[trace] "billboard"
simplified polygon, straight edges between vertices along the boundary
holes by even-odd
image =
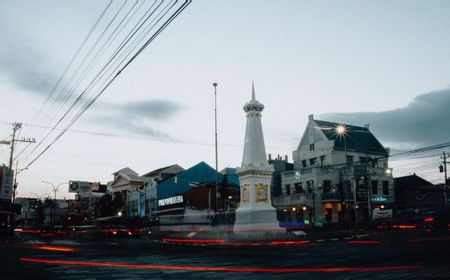
[[[93,183],[89,182],[77,181],[69,181],[69,193],[88,193],[92,192],[92,187]]]
[[[75,181],[69,181],[69,192],[72,193],[92,193],[90,192],[99,193],[106,193],[107,187],[106,185],[101,184],[98,182]]]

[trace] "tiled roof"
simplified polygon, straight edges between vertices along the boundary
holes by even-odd
[[[177,164],[173,164],[173,165],[166,166],[161,168],[156,169],[147,173],[141,176],[150,176],[155,175],[166,169],[173,167],[178,166]],[[180,168],[182,168],[181,166]]]
[[[319,120],[314,120],[317,125],[326,136],[330,140],[334,140],[335,146],[334,148],[338,150],[343,150],[360,152],[372,154],[388,155],[388,152],[386,150],[375,137],[367,128],[357,126]],[[336,129],[339,125],[343,125],[345,128],[345,135],[339,135],[336,131]]]
[[[429,188],[433,188],[434,186],[432,183],[420,177],[415,174],[411,175],[394,178],[394,184],[396,189],[404,189],[402,188],[410,189]]]
[[[169,197],[182,194],[188,191],[194,186],[190,183],[209,184],[215,184],[216,180],[216,174],[217,174],[219,183],[223,181],[224,175],[216,173],[215,169],[210,166],[203,161],[190,168],[177,174],[177,175],[166,180],[157,185],[157,195],[158,199]]]

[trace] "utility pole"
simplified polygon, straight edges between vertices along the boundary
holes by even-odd
[[[33,138],[24,138],[16,139],[16,135],[18,130],[22,128],[22,123],[13,123],[13,129],[12,140],[8,143],[12,146],[10,146],[10,151],[9,168],[12,172],[14,158],[14,154],[15,146],[16,142],[31,143],[35,143],[35,139]],[[16,170],[15,175],[13,179],[14,185],[13,184],[12,202],[14,203],[17,186],[17,179],[16,179],[18,172],[18,164],[16,164]],[[1,142],[4,143],[6,142]]]
[[[440,172],[444,172],[444,178],[445,176],[444,183],[444,192],[443,190],[444,204],[445,208],[449,207],[448,206],[447,193],[447,179],[448,181],[447,174],[447,159],[449,156],[449,154],[444,152],[443,151],[443,155],[441,157],[443,165],[440,165]]]

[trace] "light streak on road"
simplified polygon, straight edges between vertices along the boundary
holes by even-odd
[[[71,265],[95,267],[110,267],[117,268],[140,269],[172,270],[194,271],[235,272],[264,273],[314,273],[312,272],[321,273],[354,272],[374,272],[398,270],[408,270],[425,268],[422,266],[416,265],[404,266],[389,266],[367,267],[331,267],[309,268],[302,268],[296,267],[292,268],[276,267],[269,268],[265,267],[225,267],[203,266],[189,266],[167,265],[136,264],[122,263],[100,262],[85,261],[65,260],[40,259],[32,258],[20,258],[21,261],[31,263],[35,263],[61,265]]]

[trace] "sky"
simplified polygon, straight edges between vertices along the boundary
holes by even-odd
[[[130,167],[140,174],[175,163],[187,168],[203,160],[214,167],[214,90],[212,83],[217,82],[219,168],[240,166],[246,122],[242,106],[251,98],[251,85],[254,80],[257,99],[265,105],[262,120],[267,153],[292,156],[311,114],[317,119],[360,125],[369,123],[371,130],[384,146],[391,147],[391,151],[404,151],[450,141],[450,12],[450,1],[308,1],[194,0],[130,65],[58,141],[26,170],[19,174],[19,197],[50,192],[50,186],[41,181],[48,181],[55,185],[74,180],[107,182],[112,180],[112,173],[124,167]],[[25,167],[33,157],[32,150],[41,140],[54,115],[67,109],[44,105],[57,81],[109,1],[4,0],[0,2],[0,124],[0,140],[10,140],[13,122],[23,122],[20,137],[36,138],[37,144],[18,144],[17,154],[26,148],[17,158],[19,169]],[[439,155],[448,149],[407,157],[394,157],[389,161],[396,177],[415,173],[435,183],[442,182],[443,175],[438,173]],[[111,8],[130,7],[135,3],[146,5],[153,2],[114,1]],[[9,146],[0,145],[0,163],[8,164]],[[64,184],[56,197],[72,197]]]

